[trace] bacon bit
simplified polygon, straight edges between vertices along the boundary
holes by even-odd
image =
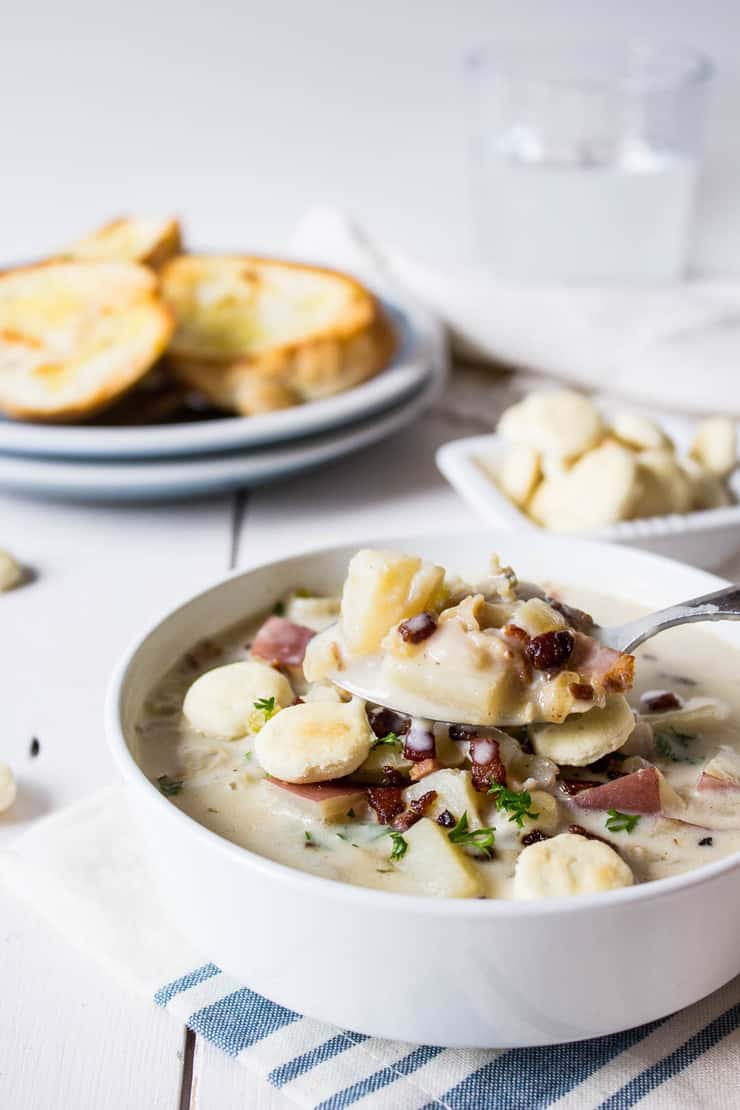
[[[252,653],[274,666],[300,666],[303,661],[307,644],[315,634],[313,630],[278,616],[270,616],[260,628],[252,645]]]
[[[436,758],[429,758],[419,762],[415,763],[410,770],[409,777],[412,782],[418,781],[430,774],[440,769],[441,765]]]
[[[521,845],[525,847],[544,840],[549,839],[549,836],[540,830],[535,829],[525,835],[521,840]]]
[[[506,624],[501,630],[504,637],[516,644],[524,646],[529,642],[530,637],[526,631],[520,627],[514,624]]]
[[[369,804],[376,813],[379,823],[389,825],[393,819],[403,812],[405,808],[401,788],[392,786],[371,786],[367,790]]]
[[[579,835],[589,840],[599,841],[615,849],[616,850],[615,846],[609,840],[589,831],[582,826],[575,824],[568,825],[568,832],[569,832],[575,835]]]
[[[449,724],[448,729],[449,739],[455,742],[470,741],[475,735],[475,727],[466,725],[456,724]]]
[[[580,632],[576,632],[574,649],[568,665],[584,679],[588,680],[610,692],[622,692],[631,688],[634,678],[635,657],[607,647]]]
[[[525,630],[513,624],[507,624],[501,630],[501,637],[509,651],[509,658],[516,668],[518,678],[523,685],[528,685],[532,680],[532,666],[528,653],[530,638]]]
[[[431,613],[425,611],[402,622],[398,626],[399,634],[405,643],[417,644],[427,639],[437,630],[437,618]]]
[[[663,691],[652,694],[646,694],[642,695],[641,700],[642,704],[651,712],[660,712],[681,708],[681,701],[677,695],[670,691]]]
[[[406,785],[404,776],[399,769],[389,764],[382,767],[382,777],[383,785],[397,787]]]
[[[405,735],[411,726],[411,718],[381,706],[374,706],[366,710],[369,723],[374,735],[378,738],[386,737],[391,732],[398,736]]]
[[[301,704],[303,704],[304,700],[301,696],[296,696],[291,704],[294,706]]]
[[[533,755],[534,753],[534,749],[531,741],[526,732],[522,730],[517,738],[519,744],[521,749],[524,754]]]
[[[492,737],[484,736],[475,736],[470,742],[470,752],[472,783],[477,792],[486,793],[494,781],[506,786],[506,769],[500,754],[500,748],[498,740]]]
[[[433,732],[423,726],[416,720],[412,720],[410,729],[406,735],[403,751],[404,758],[413,762],[422,762],[435,757],[436,749],[435,740]]]
[[[437,792],[433,790],[427,792],[417,799],[410,802],[408,809],[395,819],[392,824],[394,829],[402,832],[406,831],[414,824],[424,816],[427,810],[437,797]]]
[[[573,651],[575,641],[574,634],[568,630],[553,630],[533,637],[527,645],[527,655],[532,664],[537,670],[550,671],[562,668],[568,661]]]
[[[571,683],[569,686],[569,690],[572,696],[577,700],[593,700],[594,696],[594,689],[592,685],[587,683]]]
[[[610,780],[625,776],[628,772],[625,772],[622,768],[624,757],[619,755],[619,753],[611,753],[593,762],[589,767],[589,771],[601,774],[606,774]]]
[[[582,791],[594,788],[604,784],[597,780],[589,780],[561,779],[559,785],[560,790],[568,796],[572,796],[576,795]]]
[[[444,810],[436,819],[437,824],[445,828],[453,828],[456,823],[454,816],[449,810]]]

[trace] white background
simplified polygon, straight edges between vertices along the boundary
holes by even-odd
[[[734,0],[366,0],[202,0],[105,3],[100,0],[21,0],[4,6],[0,44],[1,258],[30,258],[114,214],[132,210],[182,213],[199,245],[279,248],[305,207],[316,202],[339,203],[358,214],[376,233],[431,257],[464,256],[470,243],[465,150],[466,112],[460,57],[465,48],[483,38],[548,34],[563,37],[649,35],[700,47],[715,57],[719,72],[712,100],[707,170],[694,258],[703,269],[740,273],[740,147],[740,5]]]

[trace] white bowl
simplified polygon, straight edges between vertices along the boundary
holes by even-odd
[[[135,723],[142,702],[158,678],[194,640],[217,633],[237,619],[266,609],[295,584],[321,593],[338,588],[355,545],[283,560],[228,577],[169,614],[141,637],[120,663],[110,682],[106,711],[108,737],[172,919],[202,953],[251,988],[292,1010],[369,1035],[447,1046],[507,1047],[558,1043],[615,1032],[671,1013],[720,987],[740,971],[735,912],[740,894],[740,853],[686,874],[599,895],[534,902],[447,900],[378,892],[308,875],[256,855],[209,831],[176,808],[148,781],[135,762]],[[577,583],[656,608],[718,588],[722,581],[698,570],[643,553],[571,539],[492,531],[450,537],[383,538],[384,545],[425,555],[463,574],[479,574],[491,551],[498,551],[527,577]],[[740,647],[740,625],[714,625],[717,637]]]
[[[740,544],[740,471],[735,471],[730,484],[737,503],[725,507],[682,514],[673,514],[622,522],[578,534],[581,538],[623,544],[686,561],[706,569],[716,569],[737,554]],[[437,450],[436,459],[438,468],[456,490],[480,515],[487,524],[525,529],[539,537],[547,533],[516,507],[500,490],[478,461],[481,455],[493,460],[501,459],[509,448],[498,435],[490,434],[451,441]]]

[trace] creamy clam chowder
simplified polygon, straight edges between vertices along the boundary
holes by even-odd
[[[618,624],[637,614],[634,606],[574,589],[537,588],[494,560],[489,574],[478,583],[466,584],[429,562],[393,552],[362,550],[352,558],[340,598],[316,597],[295,589],[269,613],[189,647],[151,692],[137,721],[135,755],[143,771],[172,803],[209,829],[259,854],[313,875],[388,891],[454,897],[531,899],[612,890],[690,870],[740,849],[740,654],[700,627],[674,628],[627,656],[599,644],[594,621]],[[364,701],[341,688],[360,676],[381,704]]]

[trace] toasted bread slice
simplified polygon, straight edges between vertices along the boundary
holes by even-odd
[[[175,359],[168,354],[166,362],[173,379],[188,389],[196,391],[217,408],[243,415],[255,415],[292,407],[300,403],[302,398],[280,378],[270,375],[259,368],[240,363],[210,363],[195,360]]]
[[[248,414],[315,399],[347,389],[378,372],[389,361],[395,346],[395,335],[374,297],[358,282],[344,274],[303,265],[249,257],[184,255],[167,264],[161,272],[163,297],[175,313],[176,329],[167,360],[175,375],[221,407]]]
[[[54,422],[84,417],[108,405],[139,381],[161,355],[173,332],[172,315],[158,297],[156,277],[147,267],[127,262],[52,262],[0,274],[0,409],[14,418]]]
[[[77,241],[62,254],[64,258],[79,261],[128,261],[137,262],[157,268],[180,253],[182,249],[181,229],[177,220],[140,217],[124,217],[112,221]]]

